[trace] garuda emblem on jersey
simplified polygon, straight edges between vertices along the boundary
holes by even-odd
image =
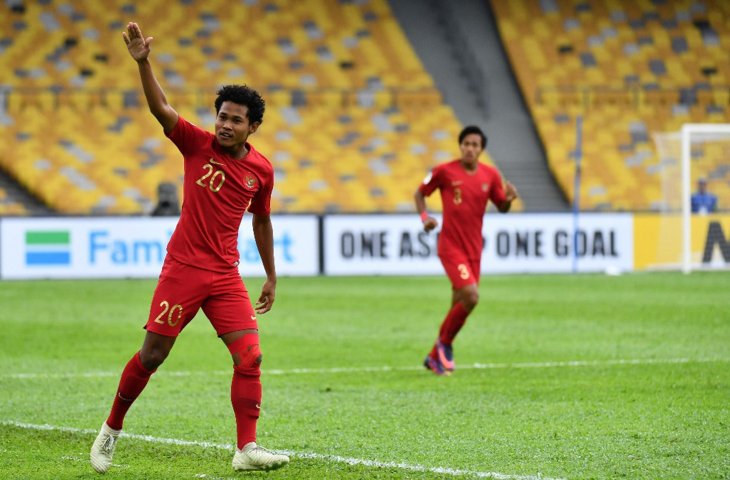
[[[489,187],[488,188],[488,184],[484,183],[481,186],[481,188],[483,192],[487,192]]]
[[[244,183],[247,189],[253,189],[256,187],[257,181],[256,177],[250,174],[246,174],[244,177]]]

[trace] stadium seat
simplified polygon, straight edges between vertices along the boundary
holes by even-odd
[[[28,214],[27,210],[23,204],[12,199],[4,188],[0,187],[0,217],[5,216],[20,216]]]

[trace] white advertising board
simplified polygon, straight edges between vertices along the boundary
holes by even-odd
[[[442,274],[443,270],[437,255],[437,232],[423,233],[419,216],[412,215],[341,215],[324,217],[324,272],[329,275],[394,274]],[[485,240],[481,267],[482,273],[570,272],[573,268],[573,216],[569,214],[507,214],[490,213],[485,217],[482,234]],[[633,269],[633,222],[631,214],[580,214],[577,231],[577,271],[584,272],[613,270],[628,271]]]
[[[176,225],[177,218],[126,217],[122,218],[101,217],[103,218],[4,218],[0,223],[0,279],[53,278],[94,278],[155,277],[159,275],[166,251],[166,245]],[[278,275],[316,275],[319,270],[318,254],[319,248],[318,218],[314,216],[276,216],[272,217],[274,229],[274,248]],[[252,233],[250,217],[244,217],[239,233],[240,269],[243,276],[264,276],[264,272]]]

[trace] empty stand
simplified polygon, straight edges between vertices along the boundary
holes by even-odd
[[[583,184],[579,203],[586,209],[611,210],[653,210],[661,207],[663,198],[660,182],[661,163],[652,140],[653,133],[677,131],[686,122],[730,122],[729,87],[727,52],[730,47],[730,3],[720,0],[697,2],[692,0],[637,2],[626,0],[570,0],[562,2],[491,0],[502,37],[527,103],[534,117],[548,156],[551,169],[569,198],[573,198],[574,156],[577,116],[583,117]],[[722,208],[730,208],[730,199],[726,187],[730,178],[718,165],[728,163],[728,157],[718,152],[706,152],[716,156],[698,164],[698,175],[714,174]]]
[[[221,0],[202,2],[155,0],[140,3],[117,0],[106,2],[26,2],[22,8],[0,7],[0,67],[4,73],[5,113],[9,121],[2,134],[7,155],[0,155],[1,166],[28,189],[63,213],[130,214],[149,213],[154,203],[159,182],[180,184],[183,171],[180,156],[145,106],[137,71],[120,38],[127,21],[137,21],[145,34],[154,36],[152,62],[170,102],[182,115],[205,128],[213,129],[213,102],[218,84],[247,83],[260,91],[268,103],[263,125],[250,141],[274,163],[277,186],[272,206],[275,212],[322,212],[413,211],[412,194],[425,173],[436,164],[458,154],[456,139],[460,126],[451,108],[445,105],[432,80],[409,45],[385,0],[293,2],[281,0],[232,2]]]

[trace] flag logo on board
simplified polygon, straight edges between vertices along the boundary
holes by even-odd
[[[25,232],[25,263],[29,266],[62,266],[71,264],[70,239],[70,232],[66,230],[29,230]]]

